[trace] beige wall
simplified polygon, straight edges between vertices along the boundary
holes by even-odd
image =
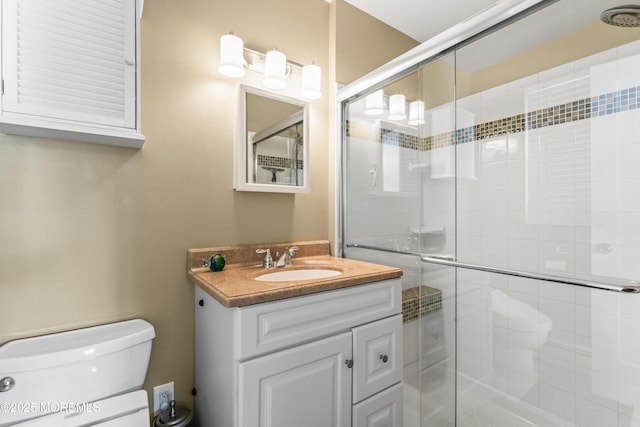
[[[417,41],[397,31],[373,17],[362,12],[343,0],[336,0],[337,14],[337,43],[338,49],[336,57],[336,74],[338,82],[344,84],[350,83],[370,72],[394,58],[418,45]]]
[[[147,140],[141,150],[14,136],[0,134],[0,343],[23,337],[137,317],[149,320],[157,330],[146,387],[175,380],[177,399],[191,406],[193,381],[193,288],[186,278],[185,263],[187,248],[327,238],[333,237],[333,130],[330,119],[329,89],[334,87],[331,70],[336,68],[330,56],[339,48],[334,45],[336,7],[321,0],[277,0],[266,2],[251,0],[181,1],[160,0],[145,2],[142,30],[142,128]],[[231,30],[244,39],[247,46],[264,52],[275,46],[299,63],[315,62],[323,68],[323,97],[310,103],[311,192],[307,194],[269,194],[233,192],[232,185],[232,153],[238,81],[221,77],[216,71],[219,37]],[[374,61],[377,66],[396,54],[376,48],[377,58],[368,51],[349,53],[342,65],[359,78],[361,62]],[[250,71],[240,82],[259,85],[259,78]]]
[[[464,77],[460,71],[456,76],[456,70],[452,64],[454,60],[453,54],[448,54],[425,64],[418,69],[390,83],[383,88],[385,96],[389,96],[397,93],[404,94],[408,103],[414,100],[423,100],[425,104],[425,108],[428,110],[444,104],[453,102],[455,97],[456,87],[464,87],[469,83],[464,81]]]
[[[555,39],[531,49],[519,53],[509,58],[469,74],[461,70],[458,78],[464,77],[468,80],[469,86],[459,88],[458,96],[462,97],[510,82],[549,69],[637,40],[639,36],[638,31],[634,29],[615,27],[598,22],[579,30]],[[468,47],[473,49],[473,44]],[[495,36],[499,36],[499,31]]]
[[[194,247],[328,238],[328,138],[328,96],[311,103],[311,193],[298,195],[280,194],[236,193],[232,187],[232,155],[237,80],[222,78],[216,73],[219,37],[232,29],[254,48],[265,51],[276,46],[300,64],[314,61],[327,71],[329,62],[329,5],[323,1],[276,0],[269,2],[238,0],[146,1],[142,24],[142,128],[147,140],[141,151],[89,144],[0,135],[0,302],[0,343],[21,337],[135,317],[147,318],[156,328],[147,387],[174,380],[178,399],[191,405],[193,381],[193,288],[185,276],[186,249]],[[330,85],[325,74],[322,91],[326,94]]]

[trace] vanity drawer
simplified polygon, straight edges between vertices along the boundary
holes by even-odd
[[[236,310],[236,320],[239,332],[235,347],[236,359],[243,360],[303,343],[353,328],[378,319],[401,313],[401,279],[392,279],[273,302],[238,308]]]
[[[354,361],[353,370],[353,403],[356,403],[402,380],[403,369],[402,338],[402,314],[357,327],[353,329],[353,355]]]
[[[377,426],[402,427],[404,418],[403,395],[403,383],[399,383],[353,406],[352,413],[352,427],[373,427]]]

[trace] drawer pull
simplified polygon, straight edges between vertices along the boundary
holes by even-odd
[[[345,364],[348,368],[352,368],[353,366],[353,360],[351,359],[347,359],[345,360]]]
[[[386,355],[382,355],[382,353],[379,357],[380,361],[381,359],[383,363],[387,363],[388,359],[388,356]]]

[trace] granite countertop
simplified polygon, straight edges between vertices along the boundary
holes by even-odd
[[[249,246],[229,246],[213,248],[194,249],[188,250],[188,275],[191,281],[200,287],[224,306],[229,307],[237,307],[278,300],[394,278],[402,277],[401,269],[371,263],[329,256],[329,241],[313,241],[311,242],[294,242],[286,244],[273,244]],[[330,269],[341,271],[342,275],[321,279],[269,282],[253,280],[257,276],[271,272],[299,269],[311,269],[314,268]],[[300,247],[290,266],[266,269],[262,267],[262,257],[254,253],[257,248],[271,248],[274,256],[276,251],[282,252],[287,245]],[[216,253],[222,253],[226,259],[226,265],[223,271],[213,273],[206,267],[202,267],[202,260]]]

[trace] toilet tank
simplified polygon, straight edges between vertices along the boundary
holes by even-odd
[[[0,347],[0,386],[5,378],[11,378],[13,383],[9,390],[0,393],[0,401],[3,405],[0,415],[0,427],[11,425],[19,421],[70,408],[82,408],[81,403],[90,402],[142,388],[150,357],[151,341],[155,336],[154,326],[141,319],[132,320],[65,332],[12,341]]]

